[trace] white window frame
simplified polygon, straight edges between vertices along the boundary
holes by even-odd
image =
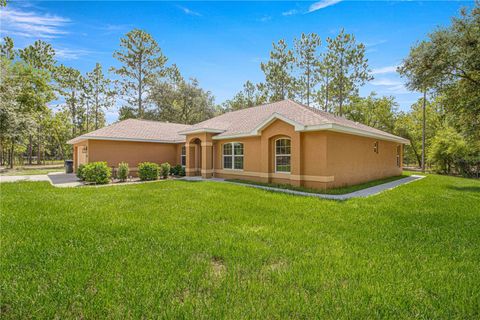
[[[239,171],[243,171],[244,169],[245,162],[244,161],[244,153],[245,155],[244,143],[240,142],[236,141],[238,142],[231,142],[222,144],[222,168],[225,170]],[[242,169],[239,169],[235,168],[235,158],[240,156],[243,160],[242,161]],[[242,155],[235,155],[235,144],[241,144],[242,146]],[[230,155],[225,155],[224,152],[224,146],[227,145],[231,145],[232,154]],[[225,157],[230,157],[232,162],[232,167],[225,167]]]
[[[181,154],[180,161],[181,159],[180,163],[182,167],[186,167],[186,146],[184,144],[181,148]],[[184,162],[185,164],[183,164]]]
[[[291,150],[292,146],[291,139],[286,137],[282,137],[275,140],[274,145],[275,153],[274,151],[275,163],[275,173],[290,174],[291,172],[291,165],[292,167],[291,160]],[[277,168],[277,156],[281,156],[286,157],[287,155],[290,159],[290,171],[278,171]],[[276,146],[278,140],[289,140],[290,142],[290,154],[277,154],[277,144]]]

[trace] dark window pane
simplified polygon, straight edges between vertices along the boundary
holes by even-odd
[[[232,169],[232,157],[230,156],[224,156],[223,163],[223,167],[227,169]]]
[[[277,156],[276,159],[276,171],[279,172],[290,172],[290,156]]]
[[[229,144],[224,144],[223,147],[223,154],[226,155],[232,155],[232,144],[228,143]]]
[[[243,144],[241,143],[235,143],[234,146],[234,154],[237,155],[243,155]]]
[[[234,169],[243,169],[243,163],[244,157],[242,156],[237,156],[235,157],[234,158]]]

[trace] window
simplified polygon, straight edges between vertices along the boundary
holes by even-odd
[[[373,151],[374,149],[374,152],[378,154],[379,152],[379,145],[378,141],[375,141]]]
[[[279,139],[275,141],[275,172],[281,172],[290,173],[291,169],[291,139]]]
[[[401,146],[399,145],[397,146],[396,155],[396,159],[397,167],[401,167]]]
[[[185,167],[186,165],[186,146],[182,146],[181,151],[181,166]]]
[[[228,169],[243,170],[244,160],[244,147],[242,143],[233,142],[235,143],[227,143],[223,145],[223,168]]]

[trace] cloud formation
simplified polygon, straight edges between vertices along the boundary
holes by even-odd
[[[2,33],[7,34],[21,36],[29,38],[57,38],[69,33],[64,29],[71,21],[70,19],[56,15],[44,14],[32,11],[24,11],[19,9],[6,7],[8,8],[3,8],[0,12],[0,19],[2,22]]]
[[[180,6],[179,7],[185,14],[193,16],[202,16],[201,14],[186,7]]]
[[[322,0],[317,2],[316,2],[309,6],[308,12],[309,13],[325,8],[336,4],[342,1],[343,0]]]
[[[393,66],[389,66],[378,68],[373,69],[371,73],[374,75],[381,74],[396,73],[397,67],[399,67],[395,65]]]

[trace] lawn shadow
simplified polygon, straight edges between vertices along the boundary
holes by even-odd
[[[462,191],[473,192],[480,193],[480,186],[451,186],[451,185],[447,187],[447,188],[458,191]]]

